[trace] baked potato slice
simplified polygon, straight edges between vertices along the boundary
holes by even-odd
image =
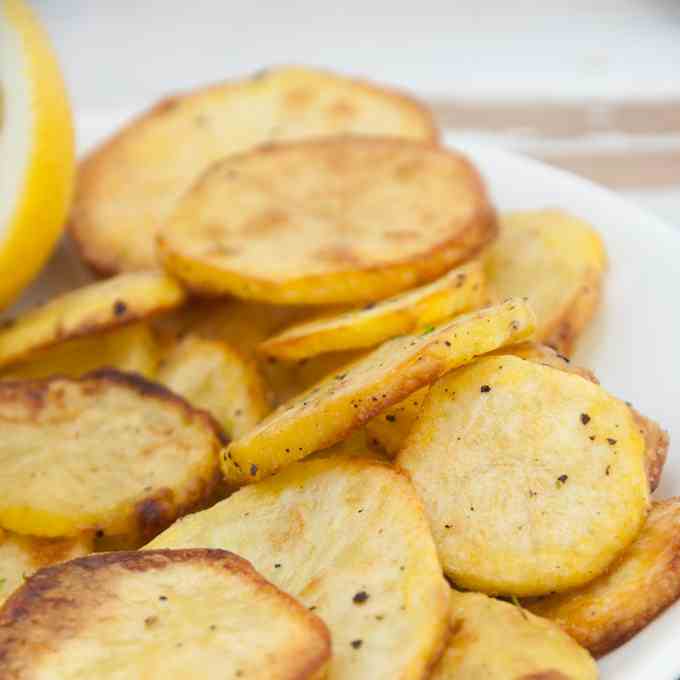
[[[235,551],[247,558],[264,577],[299,600],[327,623],[333,639],[333,657],[328,674],[329,680],[419,679],[427,677],[428,669],[445,642],[448,590],[420,501],[405,475],[375,461],[342,458],[295,463],[274,477],[242,489],[206,511],[183,518],[151,543],[149,548],[217,547]]]
[[[390,138],[348,137],[310,140],[262,147],[240,155],[228,157],[211,166],[179,201],[158,237],[159,255],[165,268],[198,294],[225,295],[271,303],[305,305],[355,303],[378,300],[436,279],[454,266],[472,257],[496,235],[496,218],[480,176],[465,157],[440,147]]]
[[[430,680],[595,680],[599,677],[596,664],[588,653],[551,621],[534,615],[516,605],[489,597],[481,593],[452,591],[449,618],[450,636],[443,655],[430,676]]]
[[[644,442],[628,406],[608,394],[603,388],[581,377],[512,356],[495,356],[481,359],[443,377],[431,387],[421,413],[398,456],[397,464],[409,473],[427,509],[445,572],[459,586],[492,594],[521,596],[538,595],[578,587],[602,574],[632,542],[643,525],[649,505],[649,490],[644,463]]]
[[[249,678],[257,680],[320,680],[330,657],[330,639],[327,628],[319,618],[262,578],[246,560],[221,550],[194,550],[125,552],[91,555],[39,571],[6,602],[0,613],[0,654],[3,660],[2,676],[16,680],[39,678],[118,680],[167,677],[179,680],[212,680],[216,678]]]
[[[570,355],[576,340],[594,314],[598,304],[606,263],[604,243],[593,227],[586,222],[559,210],[540,210],[508,214],[501,217],[499,237],[489,250],[487,257],[487,274],[490,287],[502,298],[509,296],[528,297],[538,316],[537,340],[553,347],[563,354]]]
[[[226,480],[238,484],[253,482],[296,460],[341,441],[376,415],[456,367],[471,361],[475,356],[527,338],[533,331],[533,312],[522,300],[511,300],[503,304],[458,317],[447,323],[419,334],[395,338],[281,406],[252,430],[228,446],[221,456],[222,467]]]
[[[219,478],[218,465],[221,431],[207,413],[193,409],[187,402],[163,387],[133,375],[105,369],[76,380],[61,378],[39,381],[0,382],[0,419],[3,423],[3,434],[0,440],[0,526],[18,533],[47,537],[74,536],[86,530],[113,536],[131,535],[151,538],[180,515],[209,498]]]

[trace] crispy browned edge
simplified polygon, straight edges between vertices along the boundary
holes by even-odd
[[[667,457],[670,441],[668,432],[662,429],[657,423],[641,414],[631,406],[629,406],[635,421],[639,428],[645,440],[645,465],[651,492],[655,491],[660,481],[662,473]]]
[[[306,666],[296,677],[302,680],[309,678],[326,664],[331,654],[331,636],[323,621],[292,597],[263,578],[248,561],[231,552],[218,549],[196,548],[192,549],[133,551],[93,554],[39,570],[11,595],[0,610],[0,679],[8,680],[20,677],[9,665],[16,667],[17,660],[29,656],[28,668],[32,665],[36,655],[45,650],[40,633],[35,645],[30,644],[36,628],[44,635],[44,629],[49,630],[50,642],[54,647],[59,641],[77,636],[90,623],[87,615],[78,620],[79,626],[68,626],[74,622],[62,613],[76,609],[82,604],[87,607],[97,603],[81,602],[78,597],[78,580],[85,578],[89,581],[112,566],[124,569],[132,573],[162,569],[175,563],[199,562],[239,574],[255,583],[257,587],[284,602],[287,609],[313,627],[322,644],[317,655],[309,659]]]
[[[498,215],[490,199],[485,182],[475,165],[461,152],[443,147],[437,143],[397,138],[366,135],[338,135],[281,142],[269,142],[213,163],[197,178],[187,193],[191,192],[225,163],[229,163],[255,155],[275,153],[291,148],[332,146],[349,142],[370,145],[392,146],[396,148],[407,146],[455,159],[467,173],[472,185],[471,191],[480,199],[477,213],[456,235],[433,246],[427,252],[421,252],[385,265],[353,266],[347,274],[359,273],[396,272],[404,268],[417,270],[417,279],[411,287],[430,282],[453,268],[473,259],[497,238],[499,231]],[[216,296],[215,290],[203,287],[199,282],[181,281],[183,286],[200,296]],[[323,282],[328,275],[312,275],[295,279],[296,284],[312,286],[319,280]],[[278,284],[267,279],[250,275],[249,279],[257,281],[259,285],[272,287]],[[164,239],[160,233],[157,237],[157,244],[164,244]],[[399,289],[390,294],[399,294]]]
[[[160,400],[180,411],[189,419],[200,422],[214,434],[216,442],[216,468],[214,478],[207,483],[197,482],[196,487],[189,492],[190,501],[181,506],[173,502],[173,493],[168,489],[159,489],[152,495],[139,502],[136,508],[137,535],[132,542],[143,544],[172,524],[177,518],[205,507],[213,498],[219,487],[222,477],[219,468],[219,449],[229,444],[229,439],[210,413],[204,410],[193,407],[189,402],[164,386],[149,380],[138,374],[110,368],[102,368],[89,373],[79,379],[57,376],[35,380],[0,380],[0,402],[6,399],[8,394],[20,390],[23,396],[34,403],[36,408],[40,408],[52,383],[57,382],[111,384],[125,387],[134,391],[141,396]],[[98,529],[96,538],[100,539],[104,536]]]
[[[164,97],[145,111],[136,116],[87,155],[79,164],[75,194],[73,203],[74,208],[79,201],[82,186],[86,188],[90,175],[98,176],[100,163],[107,158],[109,150],[121,140],[136,133],[137,127],[149,122],[175,108],[182,100],[195,96],[202,96],[229,86],[234,87],[243,86],[272,72],[284,70],[291,66],[282,65],[271,69],[263,69],[247,77],[227,80]],[[419,114],[429,129],[431,141],[438,144],[440,138],[440,133],[431,110],[415,98],[396,88],[375,84],[368,79],[345,76],[327,69],[311,68],[312,71],[348,80],[361,89],[373,93],[380,93]],[[67,228],[80,259],[96,274],[103,277],[112,275],[126,270],[116,266],[116,262],[105,254],[89,247],[88,237],[83,237],[81,230],[84,223],[86,234],[92,227],[87,219],[79,218],[74,210],[68,220]],[[294,65],[293,68],[308,68]]]

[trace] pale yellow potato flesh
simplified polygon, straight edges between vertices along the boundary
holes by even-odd
[[[457,586],[493,594],[522,596],[541,595],[580,586],[602,574],[631,543],[643,525],[649,505],[649,491],[645,468],[645,445],[628,406],[585,378],[511,356],[495,356],[481,359],[447,375],[432,386],[419,417],[397,459],[397,464],[409,473],[426,507],[445,571]]]
[[[156,272],[139,272],[96,282],[61,295],[0,327],[0,367],[24,361],[36,352],[70,339],[86,336],[137,321],[182,305],[186,298],[186,294],[177,282],[164,274]]]
[[[338,352],[373,347],[393,337],[413,332],[482,306],[486,297],[482,261],[474,261],[453,270],[431,283],[383,301],[374,303],[337,315],[325,315],[288,328],[259,345],[261,353],[286,360],[299,360],[330,352]]]
[[[266,416],[270,409],[267,399],[265,386],[254,361],[241,354],[225,342],[204,339],[190,335],[178,343],[170,352],[165,355],[157,376],[159,382],[184,398],[195,407],[208,411],[222,427],[229,438],[233,439],[244,435]]]
[[[151,542],[149,548],[215,547],[236,551],[247,559],[270,581],[299,600],[328,624],[333,640],[333,657],[328,674],[328,680],[414,680],[427,677],[428,671],[445,641],[448,592],[420,500],[406,476],[378,462],[350,458],[297,462],[271,478],[242,489],[210,509],[184,518]]]
[[[487,274],[490,287],[502,298],[509,296],[528,297],[537,314],[538,321],[537,340],[554,347],[563,354],[570,355],[577,339],[597,309],[606,263],[606,255],[603,242],[594,228],[586,222],[560,210],[525,211],[501,216],[499,237],[490,248],[487,255]]]
[[[617,562],[612,565],[606,574],[578,589],[528,602],[526,606],[538,614],[554,621],[581,644],[598,657],[621,645],[637,633],[680,597],[680,497],[653,503],[651,511],[642,530],[633,543]]]
[[[58,378],[42,381],[0,382],[0,420],[3,434],[0,440],[0,526],[18,533],[48,537],[73,536],[88,530],[115,536],[128,535],[150,538],[183,514],[209,498],[218,480],[218,452],[221,444],[219,428],[206,413],[193,409],[179,397],[159,385],[130,374],[107,370],[76,380]]]
[[[159,256],[165,269],[198,294],[225,295],[271,303],[303,305],[353,303],[382,299],[433,280],[472,257],[496,235],[496,217],[479,174],[466,157],[441,147],[384,137],[349,137],[310,140],[264,147],[219,161],[207,170],[177,204],[158,239]]]
[[[452,591],[449,618],[450,637],[443,655],[430,676],[430,680],[596,680],[598,676],[597,666],[590,655],[556,625],[548,620],[537,616],[516,605],[489,597],[481,593]]]
[[[0,612],[0,653],[3,659],[3,675],[14,680],[52,680],[172,678],[178,680],[212,680],[216,678],[248,678],[256,680],[320,680],[329,661],[331,643],[327,628],[319,618],[262,578],[244,559],[223,550],[197,550],[122,552],[92,555],[40,571],[12,596]]]
[[[423,333],[393,339],[281,406],[246,435],[230,444],[221,455],[222,470],[227,481],[239,484],[251,482],[273,473],[282,467],[341,440],[392,405],[454,368],[470,361],[476,356],[525,339],[534,331],[534,317],[530,308],[522,300],[509,300],[503,304],[460,316],[449,322]]]

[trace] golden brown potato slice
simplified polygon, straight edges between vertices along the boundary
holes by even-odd
[[[161,273],[145,272],[124,275],[95,283],[66,293],[6,324],[0,330],[0,367],[26,360],[35,352],[68,340],[111,329],[180,306],[185,300],[186,295],[180,286],[171,278]]]
[[[248,562],[223,550],[174,550],[96,554],[39,571],[9,599],[0,612],[0,654],[3,660],[2,677],[23,680],[42,678],[112,680],[122,678],[171,678],[179,680],[213,680],[217,678],[248,678],[262,680],[319,680],[330,658],[330,637],[322,620],[262,578]]]
[[[674,498],[654,503],[642,531],[624,554],[604,575],[578,589],[528,602],[526,606],[536,613],[553,620],[581,644],[597,656],[601,656],[626,642],[680,597],[680,498]]]
[[[642,415],[631,407],[631,410],[636,421],[645,440],[645,445],[646,451],[645,455],[646,469],[651,491],[656,490],[661,478],[662,473],[666,460],[670,443],[669,435],[654,421]]]
[[[459,317],[437,328],[418,335],[403,336],[387,342],[354,363],[281,406],[242,438],[230,444],[221,457],[223,471],[227,480],[236,483],[248,483],[261,478],[292,462],[340,441],[390,406],[454,368],[470,361],[476,356],[526,338],[533,332],[533,312],[522,300],[510,300],[502,305],[491,307]]]
[[[462,261],[470,258],[496,235],[495,215],[478,172],[463,156],[436,146],[387,138],[345,137],[268,146],[222,160],[210,167],[181,199],[158,240],[163,266],[196,291],[211,294],[232,294],[241,298],[280,304],[322,304],[355,303],[381,299],[437,278]]]
[[[0,420],[3,424],[0,442],[0,526],[19,533],[50,537],[71,536],[89,530],[113,535],[132,534],[150,537],[172,522],[176,517],[209,497],[218,479],[219,429],[207,413],[193,409],[179,397],[161,386],[132,375],[104,369],[78,380],[56,378],[44,381],[0,382]]]
[[[197,336],[187,336],[165,356],[157,377],[158,381],[190,402],[193,406],[204,409],[211,413],[230,438],[240,437],[254,427],[269,411],[265,386],[253,360],[246,358],[225,342],[203,339]]]
[[[490,286],[502,297],[527,295],[537,314],[539,324],[537,339],[567,355],[571,353],[575,341],[594,313],[599,301],[603,275],[606,265],[606,257],[603,243],[596,231],[587,223],[559,210],[544,210],[509,214],[501,218],[500,237],[490,249],[487,260],[487,273]]]
[[[87,535],[67,539],[59,538],[53,539],[19,535],[0,529],[0,605],[31,575],[38,569],[88,554],[92,551],[92,535]]]
[[[649,491],[644,465],[644,442],[628,407],[600,387],[578,376],[511,356],[485,358],[447,375],[431,387],[422,411],[396,461],[409,473],[424,501],[446,573],[461,587],[494,594],[523,596],[544,594],[580,586],[603,573],[634,539],[643,524],[649,504]]]
[[[351,310],[339,315],[325,315],[291,327],[260,344],[259,348],[265,354],[287,360],[298,360],[330,352],[336,352],[373,347],[393,337],[410,333],[445,320],[453,316],[482,306],[485,297],[483,268],[480,261],[474,261],[451,271],[436,281],[381,302],[370,303],[362,308]]]
[[[9,367],[7,373],[2,375],[2,379],[35,379],[51,377],[56,375],[76,378],[103,367],[115,368],[122,371],[138,373],[151,379],[155,376],[160,358],[159,351],[151,331],[146,323],[140,322],[115,329],[62,342],[43,350],[31,354],[25,362]]]
[[[299,600],[328,624],[333,640],[333,659],[328,673],[329,680],[423,679],[445,640],[448,591],[421,504],[406,476],[374,461],[355,459],[328,459],[295,464],[270,479],[242,489],[207,511],[185,517],[152,542],[150,548],[219,547],[241,553],[270,581]]]
[[[596,680],[598,676],[596,663],[589,654],[555,624],[546,619],[536,616],[516,605],[489,597],[481,593],[452,591],[449,618],[450,637],[443,655],[430,676],[430,680]]]
[[[436,141],[438,134],[430,112],[414,100],[382,87],[317,70],[302,68],[281,68],[257,74],[251,78],[218,84],[164,100],[129,124],[90,155],[80,166],[70,229],[86,261],[96,269],[107,274],[128,270],[148,269],[155,266],[154,236],[164,225],[178,199],[210,164],[222,158],[268,142],[346,133],[381,135]]]

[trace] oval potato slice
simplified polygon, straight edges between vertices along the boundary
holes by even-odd
[[[600,387],[578,376],[511,356],[485,358],[447,375],[432,386],[421,413],[396,461],[409,473],[424,501],[446,574],[459,586],[488,593],[521,596],[545,594],[582,585],[603,573],[634,539],[644,522],[649,502],[649,490],[644,465],[644,443],[628,407]]]
[[[414,680],[426,677],[429,666],[445,641],[448,592],[422,506],[406,476],[378,462],[356,459],[327,459],[294,464],[273,478],[244,488],[208,510],[184,518],[151,542],[150,548],[217,547],[234,550],[252,562],[256,569],[274,584],[295,597],[321,617],[329,627],[333,640],[333,656],[328,675],[329,680]]]
[[[80,165],[70,228],[85,260],[98,271],[107,274],[130,270],[150,269],[156,266],[154,236],[162,228],[179,198],[210,164],[220,159],[271,141],[342,134],[377,134],[436,142],[438,135],[431,113],[422,105],[400,93],[375,85],[319,70],[298,67],[277,69],[256,73],[253,77],[214,85],[165,99],[130,123],[86,158]]]
[[[0,605],[30,576],[39,569],[88,554],[93,550],[93,543],[91,534],[72,538],[59,538],[53,539],[19,535],[0,529]]]
[[[596,680],[598,673],[596,664],[590,655],[556,625],[513,604],[492,598],[480,593],[452,591],[449,619],[450,637],[443,656],[432,672],[429,680]]]
[[[0,526],[15,532],[47,537],[70,536],[89,530],[110,535],[135,534],[149,539],[185,512],[210,497],[218,479],[219,428],[206,413],[193,409],[179,397],[161,386],[132,375],[105,369],[78,380],[57,378],[44,381],[0,382],[0,420],[3,424],[0,442]]]
[[[407,334],[431,324],[436,324],[453,316],[481,306],[485,299],[484,276],[481,262],[474,261],[448,273],[436,281],[381,302],[370,303],[362,308],[348,311],[343,314],[318,318],[288,328],[281,333],[260,344],[259,348],[263,353],[282,359],[293,360],[306,358],[329,352],[335,352],[372,347],[395,336]]]
[[[41,570],[11,597],[0,611],[0,654],[3,660],[2,677],[23,680],[39,678],[116,680],[120,678],[172,678],[178,680],[213,680],[217,678],[246,678],[262,680],[316,680],[321,676],[330,656],[330,634],[320,619],[262,578],[245,560],[219,549],[101,553]]]
[[[193,406],[207,410],[219,423],[230,438],[240,437],[254,427],[270,410],[266,395],[266,388],[253,361],[246,358],[226,343],[188,335],[165,356],[157,376],[159,382],[189,401]]]
[[[35,352],[68,340],[111,329],[180,306],[186,300],[186,294],[175,280],[164,274],[155,272],[145,272],[125,275],[94,283],[66,293],[6,324],[0,328],[0,367],[26,360]]]
[[[241,484],[257,480],[292,462],[342,440],[369,420],[409,394],[434,381],[448,371],[472,360],[475,356],[524,339],[533,332],[533,312],[522,300],[511,300],[503,304],[458,317],[448,323],[418,335],[403,336],[387,342],[357,361],[281,406],[246,435],[228,446],[221,458],[223,472],[228,481]]]
[[[437,278],[459,263],[470,258],[496,235],[495,215],[478,172],[463,156],[436,146],[389,138],[345,137],[268,146],[222,160],[210,167],[181,199],[158,240],[163,266],[195,291],[282,304],[322,304],[355,303],[381,299]]]
[[[565,593],[550,596],[526,604],[531,610],[556,622],[577,641],[597,656],[603,655],[626,642],[680,597],[680,498],[674,498],[655,503],[640,534],[620,559],[602,576],[581,588]]]
[[[527,297],[537,313],[538,323],[537,340],[552,346],[563,354],[570,355],[577,338],[593,315],[599,302],[603,275],[606,265],[606,256],[603,242],[591,225],[560,210],[542,210],[509,214],[501,217],[499,237],[489,250],[487,261],[487,272],[490,288],[502,297],[512,296]]]

